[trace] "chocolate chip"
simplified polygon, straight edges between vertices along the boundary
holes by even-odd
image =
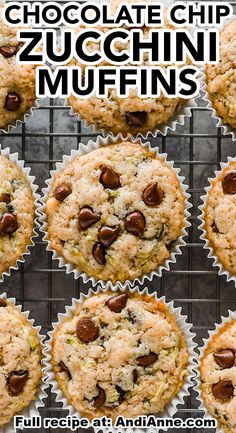
[[[152,183],[145,188],[142,194],[142,199],[146,205],[150,207],[154,207],[159,205],[162,203],[164,195],[164,193],[162,189],[157,186],[159,185],[155,182],[156,183]]]
[[[78,338],[82,341],[85,342],[89,342],[93,341],[97,339],[99,334],[99,329],[95,322],[91,319],[87,318],[83,318],[78,321],[76,330]]]
[[[120,313],[126,305],[128,297],[128,295],[126,293],[111,297],[107,302],[107,305],[110,310],[116,313]]]
[[[144,366],[148,366],[154,363],[157,359],[157,355],[155,353],[151,352],[147,355],[141,356],[136,359],[139,365]]]
[[[98,221],[99,221],[100,217],[100,215],[94,212],[93,213],[93,209],[87,206],[85,206],[80,210],[79,217],[79,227],[83,230],[84,230],[90,227]]]
[[[18,395],[23,389],[26,382],[28,378],[28,371],[25,371],[21,370],[19,371],[15,371],[10,374],[7,381],[11,392],[15,395]]]
[[[133,372],[133,383],[136,384],[138,379],[138,373],[137,369],[134,369]]]
[[[59,365],[62,371],[66,372],[69,377],[70,381],[72,377],[71,376],[70,372],[68,368],[63,361],[60,361]]]
[[[10,93],[6,96],[5,101],[5,109],[9,111],[17,111],[19,108],[21,104],[21,100],[20,97],[16,94],[14,93]]]
[[[118,401],[120,405],[123,401],[125,401],[126,396],[126,392],[121,388],[118,386],[116,386],[116,391],[117,391],[119,395],[119,398]]]
[[[145,219],[142,213],[138,211],[136,211],[128,214],[125,218],[124,225],[125,223],[125,228],[128,232],[140,237],[143,235],[146,223],[145,224]]]
[[[10,58],[16,53],[17,47],[3,46],[4,47],[0,47],[0,53],[6,58]]]
[[[132,112],[126,113],[126,122],[131,126],[137,127],[142,126],[145,122],[147,118],[147,113],[144,111],[138,111],[136,112]]]
[[[7,303],[4,299],[0,298],[0,307],[6,307],[7,305]]]
[[[215,397],[220,399],[225,400],[232,398],[234,395],[234,387],[231,381],[231,380],[224,379],[215,384],[213,384],[212,387],[212,392]]]
[[[94,399],[93,402],[93,406],[96,407],[100,407],[104,405],[106,401],[106,395],[104,389],[103,389],[98,385],[97,384],[98,394]]]
[[[72,193],[72,191],[71,187],[67,184],[64,183],[56,187],[53,192],[54,197],[59,201],[62,202]]]
[[[11,199],[11,198],[10,194],[5,193],[1,193],[0,196],[0,202],[9,203],[10,203]]]
[[[236,194],[236,171],[232,171],[225,174],[222,180],[222,184],[223,190],[225,194]]]
[[[102,166],[102,171],[100,177],[100,181],[105,188],[111,189],[115,189],[120,187],[120,182],[119,177],[111,167],[106,166]]]
[[[213,354],[215,361],[222,369],[225,369],[233,367],[235,362],[235,354],[234,350],[228,349],[224,349],[226,350],[221,350]]]
[[[104,246],[100,243],[95,243],[93,247],[93,251],[92,251],[94,259],[101,265],[104,265],[106,263],[105,250]]]
[[[114,227],[106,226],[102,226],[99,231],[98,236],[99,239],[102,244],[107,248],[116,240],[118,236],[120,231],[120,227],[118,226],[112,226]]]
[[[0,221],[0,234],[2,235],[11,234],[15,232],[17,230],[18,226],[17,217],[10,213],[4,213]]]

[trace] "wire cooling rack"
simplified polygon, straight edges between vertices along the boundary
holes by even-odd
[[[160,146],[160,152],[167,152],[169,160],[175,160],[175,166],[181,168],[181,174],[185,176],[193,206],[191,210],[191,227],[188,232],[187,245],[183,249],[183,254],[177,258],[177,263],[171,266],[171,270],[164,273],[162,278],[156,278],[147,285],[150,291],[157,291],[158,295],[165,295],[168,301],[173,299],[176,305],[182,308],[197,335],[197,341],[201,346],[202,338],[207,337],[207,330],[214,328],[215,324],[220,321],[221,315],[227,315],[228,309],[234,310],[236,306],[235,287],[233,283],[226,283],[225,278],[218,276],[216,268],[212,268],[212,260],[207,259],[207,254],[199,237],[198,220],[200,197],[204,192],[204,187],[208,185],[208,180],[219,167],[220,161],[226,161],[227,156],[236,156],[236,142],[232,142],[231,138],[223,135],[223,130],[216,128],[216,121],[212,119],[210,110],[205,108],[205,104],[200,98],[197,108],[192,109],[192,117],[186,120],[184,126],[178,126],[175,132],[170,133],[165,137],[150,138],[151,144]],[[8,135],[0,134],[0,141],[3,147],[10,146],[12,152],[17,151],[26,164],[31,167],[40,191],[45,186],[44,182],[49,176],[49,171],[53,169],[57,161],[61,161],[63,154],[70,154],[71,149],[77,149],[80,142],[85,143],[96,136],[73,116],[69,116],[69,107],[64,107],[62,100],[42,100],[40,104],[40,108],[34,111],[34,115],[24,124],[11,131]],[[64,307],[71,304],[71,298],[80,296],[80,292],[87,292],[89,285],[75,280],[72,275],[67,276],[63,269],[58,268],[57,262],[52,261],[51,253],[46,252],[46,247],[40,234],[26,262],[1,285],[1,291],[7,291],[9,296],[15,296],[24,309],[30,311],[37,324],[42,326],[42,333],[46,335],[51,328],[51,323],[57,319],[57,312],[64,312]],[[202,417],[203,413],[198,408],[199,404],[194,393],[192,391],[184,406],[181,406],[177,416],[182,418],[191,417]],[[55,400],[49,389],[45,406],[41,411],[41,415],[61,417],[67,414]],[[24,429],[32,433],[39,431]],[[42,433],[51,431],[40,429]],[[231,2],[235,7],[236,13],[236,2]]]

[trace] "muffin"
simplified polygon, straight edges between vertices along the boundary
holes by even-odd
[[[37,398],[37,394],[39,390],[41,381],[41,346],[36,329],[34,329],[30,322],[23,313],[18,310],[10,301],[0,298],[0,320],[1,324],[0,333],[0,395],[1,399],[0,412],[0,428],[10,421],[14,415],[21,411]]]
[[[202,358],[200,367],[201,379],[201,389],[202,397],[207,408],[211,415],[217,419],[220,428],[221,428],[228,433],[236,433],[236,377],[235,373],[236,369],[235,357],[236,351],[236,319],[227,322],[215,333],[207,345]]]
[[[105,292],[91,297],[78,304],[69,317],[64,318],[56,327],[53,336],[51,352],[51,362],[55,378],[67,401],[82,417],[86,417],[90,420],[96,417],[106,416],[115,421],[116,417],[120,415],[134,418],[140,415],[145,415],[162,412],[167,405],[182,387],[188,372],[188,354],[185,338],[175,319],[164,302],[147,295]]]
[[[51,248],[55,251],[76,269],[98,279],[114,283],[118,281],[133,280],[143,275],[149,274],[163,264],[170,256],[185,225],[185,196],[175,171],[172,167],[154,153],[142,147],[139,143],[125,142],[118,143],[101,147],[81,156],[76,156],[54,174],[50,191],[47,196],[45,209],[48,228],[47,238],[50,242]]]
[[[209,190],[207,200],[204,208],[205,212],[204,220],[205,224],[204,228],[206,232],[205,236],[209,242],[209,246],[213,249],[213,252],[226,270],[230,271],[232,274],[236,274],[236,161],[232,161],[223,169],[222,169],[217,178],[211,181],[211,189]]]
[[[22,170],[13,162],[4,156],[0,154],[0,279],[4,272],[8,271],[10,267],[15,266],[18,259],[27,251],[27,247],[31,242],[31,237],[33,236],[35,211],[34,198],[28,179]]]
[[[15,125],[17,120],[22,120],[25,114],[34,104],[36,98],[35,89],[35,65],[20,65],[16,63],[16,55],[21,45],[16,38],[18,28],[8,27],[3,21],[2,15],[3,9],[3,4],[0,3],[0,84],[0,129],[7,130],[8,126]]]
[[[220,35],[220,62],[216,65],[207,65],[206,70],[206,79],[208,95],[215,109],[220,117],[223,118],[224,122],[230,125],[234,128],[236,128],[236,89],[235,85],[236,79],[236,20],[234,20],[225,26]]]
[[[140,98],[138,95],[138,90],[134,89],[130,90],[128,97],[122,98],[117,96],[117,92],[115,88],[110,88],[107,97],[98,98],[96,95],[84,99],[80,99],[74,95],[70,95],[68,99],[69,104],[72,108],[72,114],[78,113],[81,119],[86,120],[89,124],[94,125],[99,129],[103,129],[116,135],[121,132],[126,136],[129,134],[135,135],[140,134],[146,134],[150,131],[154,133],[157,129],[161,129],[171,121],[177,118],[187,101],[178,97],[172,98],[166,97],[162,91],[160,97],[154,98]],[[125,49],[129,52],[129,43],[119,42],[115,42],[115,49],[119,52]],[[86,45],[87,51],[99,50],[99,43],[90,40]],[[86,66],[75,59],[70,64],[81,67],[82,72],[83,82]],[[144,53],[144,58],[143,63],[139,65],[142,67],[152,66],[149,61],[148,53]],[[144,39],[149,37],[150,31],[157,28],[145,27],[142,28]],[[96,28],[104,34],[112,29],[112,27],[107,28],[99,26]],[[110,67],[111,66],[106,60],[92,67],[96,68],[100,66]],[[165,17],[164,29],[174,29],[174,27],[169,23]],[[75,33],[81,31],[82,27],[72,29]],[[121,2],[115,2],[115,6],[111,9],[116,12],[116,7]],[[165,70],[172,65],[159,65]],[[135,67],[128,63],[126,67]],[[185,64],[177,66],[181,68]]]

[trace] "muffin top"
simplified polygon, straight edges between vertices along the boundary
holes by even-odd
[[[211,182],[212,187],[208,194],[207,202],[205,208],[205,225],[206,235],[210,244],[219,260],[227,270],[234,274],[236,273],[236,203],[236,161],[228,163],[228,166],[221,171],[218,177]]]
[[[209,412],[218,420],[220,427],[224,429],[227,433],[236,433],[236,367],[235,363],[236,345],[236,320],[231,320],[218,330],[208,344],[205,351],[202,359],[200,368],[202,384],[201,387],[203,399]]]
[[[121,132],[125,135],[130,134],[136,135],[140,133],[144,134],[157,129],[166,124],[178,114],[186,101],[178,97],[174,98],[167,98],[162,91],[160,97],[156,98],[140,98],[136,89],[130,90],[128,97],[122,98],[118,97],[115,89],[109,89],[107,98],[100,98],[93,96],[86,99],[80,99],[73,95],[69,96],[69,103],[72,107],[74,112],[78,112],[81,118],[98,127],[117,134]],[[114,43],[114,48],[118,53],[126,49],[129,53],[130,46],[129,42],[119,42]],[[89,51],[99,50],[100,44],[90,40],[86,45],[86,49]],[[149,34],[151,30],[157,30],[157,27],[144,27],[142,29],[144,39],[149,38]],[[151,66],[149,59],[148,53],[144,53],[143,63],[138,66]],[[168,21],[164,12],[164,21],[163,29],[175,29]],[[84,73],[86,66],[74,59],[71,63],[75,66],[80,66],[82,69],[82,73]],[[111,12],[115,12],[120,2],[116,0],[111,2]],[[112,28],[98,26],[97,28],[103,33],[109,32]],[[109,62],[103,61],[97,66],[110,66]],[[83,27],[73,28],[73,32],[80,31]],[[159,65],[165,70],[172,65]],[[123,28],[129,29],[125,25],[118,28]],[[134,66],[128,63],[127,67]],[[128,0],[128,2],[133,3],[133,0]]]
[[[162,412],[165,406],[176,394],[181,387],[187,374],[188,356],[185,339],[173,316],[165,303],[147,295],[105,292],[91,297],[78,304],[71,316],[64,319],[57,327],[53,335],[52,352],[52,362],[56,379],[69,403],[82,415],[90,419],[104,416],[111,417],[114,421],[119,414],[128,417]]]
[[[48,222],[48,235],[53,249],[63,256],[66,262],[74,265],[81,271],[98,279],[116,281],[132,280],[157,269],[168,258],[176,240],[181,234],[184,224],[185,198],[175,171],[166,162],[137,143],[122,142],[116,144],[98,148],[85,155],[76,157],[72,160],[61,170],[55,174],[52,186],[46,202],[46,210]]]
[[[11,303],[4,299],[0,299],[0,320],[1,324],[0,333],[0,394],[1,398],[0,413],[0,426],[2,426],[10,421],[14,415],[22,410],[29,405],[31,401],[36,399],[37,394],[41,380],[41,346],[37,332],[23,314]]]
[[[236,128],[236,89],[235,85],[236,79],[236,20],[234,20],[226,26],[225,26],[220,35],[220,62],[216,65],[207,65],[206,71],[207,89],[209,96],[212,101],[214,107],[220,116],[223,118],[224,122],[229,124],[234,128]]]
[[[18,28],[8,27],[3,21],[2,15],[3,9],[3,4],[0,3],[0,74],[1,78],[0,83],[0,129],[6,129],[8,125],[14,125],[17,119],[22,119],[22,117],[32,106],[36,98],[35,93],[35,65],[20,65],[16,63],[16,54],[21,46],[16,37]]]
[[[28,180],[26,176],[20,168],[16,164],[0,154],[0,276],[12,266],[14,266],[17,260],[21,258],[22,254],[26,251],[27,247],[30,243],[30,239],[33,234],[35,205],[34,207],[34,197]]]

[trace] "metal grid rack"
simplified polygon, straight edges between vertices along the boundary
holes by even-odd
[[[151,291],[157,291],[158,295],[165,295],[168,300],[175,300],[177,306],[181,306],[184,313],[188,315],[189,322],[193,323],[193,329],[197,336],[197,342],[201,344],[202,337],[207,337],[207,330],[214,328],[215,323],[219,322],[221,315],[227,314],[228,309],[236,309],[236,300],[234,283],[226,283],[225,278],[218,277],[216,268],[212,268],[212,261],[208,259],[199,235],[197,216],[199,212],[200,197],[204,192],[204,187],[208,184],[207,180],[219,166],[220,161],[225,161],[228,156],[235,156],[235,142],[223,135],[221,130],[216,128],[216,121],[212,119],[210,111],[205,108],[205,104],[200,100],[197,108],[193,109],[191,118],[185,120],[185,125],[177,127],[175,133],[170,133],[165,137],[159,136],[155,139],[149,139],[155,145],[159,145],[161,152],[167,152],[169,160],[175,160],[175,166],[181,168],[181,172],[186,178],[193,205],[191,212],[191,226],[188,232],[187,245],[169,272],[164,272],[163,278],[156,278],[147,285]],[[72,149],[77,149],[80,142],[86,143],[88,139],[96,137],[88,128],[69,115],[69,108],[63,106],[63,100],[44,100],[31,118],[24,124],[11,131],[8,135],[0,134],[0,141],[3,147],[10,146],[12,152],[17,151],[20,157],[25,160],[27,166],[31,166],[40,190],[44,187],[44,180],[49,177],[49,171],[53,169],[56,162],[61,160],[63,154],[69,154]],[[42,333],[46,334],[51,328],[51,323],[56,320],[57,313],[64,311],[64,306],[71,304],[71,297],[78,297],[81,291],[86,292],[89,286],[65,274],[64,270],[58,268],[57,262],[52,262],[51,253],[47,253],[40,234],[35,245],[23,266],[2,284],[1,291],[6,290],[9,296],[15,296],[25,310],[30,310],[32,318],[36,318],[36,324],[42,325]],[[192,391],[184,407],[182,406],[177,416],[184,417],[202,417],[195,395]],[[66,414],[56,402],[50,392],[45,407],[41,411],[42,416],[65,416]]]

